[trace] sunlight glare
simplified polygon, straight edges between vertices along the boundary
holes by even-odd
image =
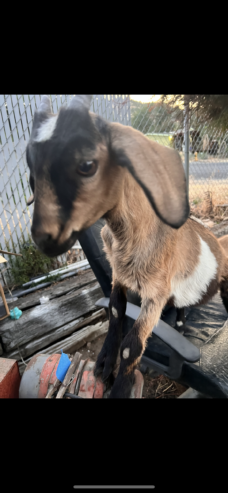
[[[159,100],[161,96],[162,95],[130,95],[130,99],[136,101],[144,103],[148,103],[153,101],[154,102]]]

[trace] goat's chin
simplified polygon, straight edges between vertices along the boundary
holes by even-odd
[[[38,247],[46,256],[51,257],[56,257],[65,253],[74,245],[78,238],[78,234],[77,232],[73,232],[71,236],[68,240],[61,244],[56,243],[58,242],[52,241],[44,242],[39,244]]]

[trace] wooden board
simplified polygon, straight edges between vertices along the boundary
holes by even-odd
[[[1,283],[0,284],[0,301],[2,298],[3,304],[0,305],[0,320],[2,320],[9,316],[10,312],[9,311],[8,305],[6,301],[5,296]]]
[[[34,293],[28,294],[9,304],[11,309],[17,307],[22,311],[40,304],[40,300],[41,296],[47,296],[51,299],[56,298],[68,293],[76,291],[81,288],[90,284],[91,283],[96,281],[96,278],[92,270],[90,269],[80,274],[64,280],[55,284],[53,284],[48,287],[44,289],[42,288]]]
[[[100,321],[98,324],[92,325],[84,328],[61,341],[42,350],[42,354],[60,354],[62,349],[65,354],[68,354],[68,356],[82,347],[88,342],[93,340],[105,334],[108,330],[109,323],[110,322],[106,321],[102,323]],[[26,367],[22,361],[18,361],[19,370],[21,375],[22,375]],[[24,360],[25,363],[28,364],[32,356]]]
[[[50,346],[44,350],[42,350],[42,354],[51,354],[60,353],[62,348],[64,353],[71,354],[79,349],[84,346],[87,342],[91,341],[104,334],[108,331],[109,321],[101,322],[97,324],[86,327],[68,337],[61,341],[55,344]]]
[[[64,295],[59,298],[51,300],[47,304],[39,305],[25,311],[18,320],[5,320],[0,325],[0,335],[3,346],[6,353],[10,352],[19,346],[23,346],[29,342],[61,327],[96,309],[95,303],[99,298],[103,297],[103,293],[98,283],[94,283],[94,285],[88,289],[83,289],[79,292]]]
[[[91,323],[96,321],[101,318],[106,318],[106,313],[104,309],[102,309],[97,311],[92,315],[88,317],[82,317],[67,324],[62,327],[40,337],[35,339],[28,343],[23,346],[19,346],[20,352],[17,348],[7,353],[7,357],[12,358],[20,360],[22,355],[23,359],[38,352],[43,352],[47,348],[54,343],[64,342],[64,338],[82,329],[82,327],[88,326]]]

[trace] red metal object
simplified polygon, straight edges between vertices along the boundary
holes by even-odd
[[[94,391],[95,387],[95,384],[96,380],[92,370],[88,371],[89,370],[85,370],[83,373],[80,385],[80,388],[78,393],[79,397],[88,398],[93,398]]]
[[[47,394],[50,385],[54,385],[56,378],[56,372],[61,355],[59,354],[48,355],[38,354],[32,358],[27,366],[22,378],[18,396],[18,390],[17,393],[17,397],[24,398],[45,398]],[[84,372],[82,373],[78,396],[84,398],[92,398],[99,399],[104,398],[105,386],[100,377],[96,378],[93,373],[95,362],[88,360],[86,363],[85,360],[81,360],[78,368],[72,381],[69,386],[67,392],[74,394],[77,381],[85,362]],[[135,370],[135,383],[132,389],[130,398],[142,398],[143,382],[144,382],[143,377],[140,371]],[[10,361],[16,364],[17,370],[19,369],[16,361],[7,359],[8,365]],[[1,365],[0,367],[0,390],[1,388]],[[1,357],[0,361],[4,359]],[[18,389],[19,387],[20,381],[18,384]]]
[[[0,358],[0,398],[19,398],[19,388],[21,379],[19,371],[18,364],[16,360],[4,358]]]
[[[19,390],[19,398],[45,398],[48,390],[49,382],[53,381],[51,377],[55,378],[55,372],[61,355],[59,354],[50,355],[39,353],[32,357],[23,374]]]
[[[38,398],[45,398],[47,394],[48,390],[48,387],[51,382],[50,382],[55,366],[57,370],[57,361],[58,363],[61,355],[59,354],[55,354],[50,356],[49,356],[43,366],[40,376],[39,385]],[[53,378],[54,380],[54,376],[53,374]],[[55,372],[56,374],[56,369]]]
[[[58,366],[59,361],[61,356],[61,354],[55,355],[57,356],[55,365],[49,381],[49,385],[54,385],[56,378],[56,373]]]
[[[93,398],[103,398],[104,390],[105,387],[103,382],[100,377],[97,377],[95,387]]]

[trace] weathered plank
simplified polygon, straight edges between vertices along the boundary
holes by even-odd
[[[78,379],[79,374],[81,373],[81,369],[83,365],[84,361],[85,360],[81,360],[78,367],[74,373],[74,377],[70,384],[70,386],[68,388],[68,392],[72,394],[76,393],[75,392],[76,383]],[[68,396],[67,399],[70,399]]]
[[[68,370],[63,381],[62,385],[61,385],[56,397],[56,399],[63,398],[64,395],[70,383],[70,380],[78,366],[80,362],[82,355],[79,353],[77,351],[72,359],[71,365]]]
[[[106,317],[106,313],[104,309],[102,309],[97,311],[89,317],[82,317],[67,324],[60,328],[55,330],[50,333],[46,334],[39,338],[37,338],[28,343],[23,346],[19,346],[19,352],[17,348],[6,354],[8,358],[16,359],[20,360],[21,356],[25,358],[39,351],[43,352],[44,348],[58,341],[63,339],[83,327],[88,326],[91,322],[95,322],[97,319]]]
[[[82,347],[88,342],[93,340],[105,334],[108,330],[109,321],[105,321],[104,323],[100,322],[98,324],[86,327],[68,337],[61,341],[42,350],[42,354],[60,354],[62,349],[65,354],[68,354],[68,356]],[[25,369],[25,364],[20,360],[18,364],[20,373],[21,375]],[[25,359],[25,363],[28,364],[32,357],[28,357],[30,358]]]
[[[86,368],[88,361],[89,363],[89,358],[85,359],[87,360],[84,360],[82,365],[80,369],[80,372],[78,374],[77,380],[76,382],[74,394],[77,395],[79,390],[82,377],[83,374],[85,370],[85,366]]]
[[[98,324],[86,327],[74,334],[60,342],[49,347],[42,351],[42,354],[51,354],[60,353],[62,348],[64,353],[71,354],[79,349],[84,346],[87,342],[91,341],[104,334],[108,331],[109,320],[104,322],[99,322]]]
[[[61,381],[56,378],[54,384],[50,386],[50,387],[46,396],[46,400],[48,398],[51,398],[55,391],[60,387],[61,383]],[[19,371],[21,375],[22,373],[22,372],[19,366]]]
[[[77,291],[78,289],[88,285],[91,283],[96,281],[96,278],[92,270],[87,270],[89,271],[84,271],[85,273],[78,275],[76,275],[71,278],[67,278],[67,279],[50,286],[44,289],[39,290],[34,293],[28,294],[22,297],[19,297],[16,301],[9,304],[10,309],[17,307],[22,311],[40,304],[40,300],[41,296],[48,296],[50,300],[61,296],[70,292],[74,290]]]
[[[96,283],[88,289],[82,289],[80,293],[67,294],[58,299],[54,299],[46,304],[40,305],[27,310],[18,320],[10,320],[4,321],[0,326],[0,336],[6,354],[19,346],[22,346],[31,341],[65,325],[82,316],[96,309],[95,302],[104,295],[98,283]]]

